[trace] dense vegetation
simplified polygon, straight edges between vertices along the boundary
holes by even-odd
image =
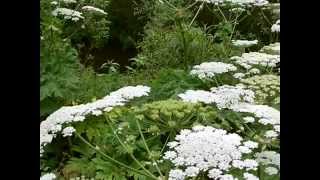
[[[99,180],[124,179],[169,179],[173,180],[194,179],[222,179],[271,180],[280,179],[280,22],[279,1],[274,0],[85,0],[40,0],[41,5],[40,38],[41,57],[40,76],[40,159],[41,166],[40,171],[42,180],[65,179],[95,179]]]

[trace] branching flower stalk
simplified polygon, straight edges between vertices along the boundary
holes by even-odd
[[[190,28],[191,26],[199,14],[201,9],[203,8],[204,4],[205,1],[203,1],[199,7],[195,15],[189,25]]]
[[[165,148],[166,147],[171,135],[172,135],[172,131],[171,130],[162,148],[160,152],[162,154]]]
[[[222,16],[225,22],[229,22],[228,21],[226,17],[219,6],[218,4],[217,7],[217,8],[220,13]]]
[[[150,157],[158,172],[162,179],[164,177],[162,173],[161,172],[160,168],[159,168],[157,163],[154,159],[146,142],[143,134],[141,128],[140,124],[138,120],[136,120],[136,123],[138,127],[139,132],[141,136],[143,142]]]
[[[154,179],[158,179],[156,178],[155,178],[138,170],[127,165],[109,156],[103,152],[102,152],[98,146],[95,146],[93,145],[81,136],[80,134],[76,133],[75,133],[77,137],[81,140],[91,148],[102,155],[102,156],[106,158],[112,162],[127,169],[140,174],[151,178]]]
[[[166,0],[162,0],[162,2],[164,2],[168,5],[174,10],[177,10],[177,8],[172,4],[168,1]]]
[[[130,152],[126,146],[122,141],[114,129],[111,123],[107,117],[106,116],[106,120],[110,127],[117,140],[118,140],[121,145],[135,162],[148,174],[150,175],[148,176],[154,178],[152,179],[156,179],[158,180],[158,178],[156,177],[148,170],[141,164],[141,162],[136,159],[132,152]]]

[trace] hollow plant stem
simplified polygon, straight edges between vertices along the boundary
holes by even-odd
[[[163,174],[161,172],[160,167],[159,169],[158,165],[152,156],[152,155],[148,146],[146,142],[143,134],[141,128],[140,124],[138,120],[136,120],[136,123],[138,127],[139,131],[140,134],[144,144],[149,155],[153,163],[154,163],[157,170],[161,177],[163,177]]]
[[[81,134],[76,133],[76,136],[91,148],[102,155],[102,156],[106,158],[112,162],[118,165],[123,167],[140,174],[154,179],[154,178],[147,174],[129,166],[119,161],[118,161],[111,157],[99,150],[99,147],[98,149],[96,145],[96,147],[90,143],[80,135]]]
[[[200,11],[203,7],[204,3],[204,0],[201,5],[199,7],[197,11],[190,24],[189,25],[190,28],[191,26],[200,12]]]
[[[115,131],[111,123],[112,122],[108,122],[110,121],[106,118],[107,121],[116,138],[124,149],[125,149],[133,160],[150,176],[154,179],[159,179],[156,177],[148,170],[141,164],[141,162],[136,159],[132,152],[130,152],[126,146],[121,140],[120,138]]]

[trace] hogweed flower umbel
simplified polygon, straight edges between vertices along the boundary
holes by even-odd
[[[46,174],[40,177],[40,180],[55,180],[56,179],[56,175],[52,173],[47,173],[49,174]]]
[[[236,71],[238,69],[233,65],[220,62],[206,62],[199,65],[194,66],[190,73],[192,75],[194,75],[201,79],[209,78],[213,78],[215,75],[224,73],[232,71]]]
[[[254,101],[254,92],[250,90],[246,90],[240,86],[236,86],[224,85],[217,87],[211,88],[211,92],[202,90],[189,90],[184,93],[178,95],[183,101],[196,103],[197,102],[201,102],[207,104],[211,104],[215,103],[216,105],[219,109],[228,108],[237,104],[241,102],[253,103]]]
[[[209,3],[217,5],[223,5],[227,4],[244,6],[263,6],[268,4],[270,3],[266,0],[195,0],[197,1]]]
[[[199,125],[193,127],[191,130],[187,129],[181,130],[179,135],[176,136],[175,141],[170,143],[170,150],[166,152],[163,158],[171,161],[175,167],[175,169],[171,170],[169,175],[169,179],[174,180],[179,179],[183,179],[186,177],[196,177],[199,173],[208,171],[209,178],[218,179],[226,176],[233,177],[227,173],[232,168],[242,169],[247,171],[250,170],[256,170],[258,165],[256,161],[252,159],[244,159],[241,155],[251,153],[251,150],[257,148],[258,144],[252,141],[243,142],[242,137],[237,134],[231,133],[233,134],[228,133],[224,130],[206,126]],[[248,151],[244,151],[241,149],[247,149]]]
[[[251,40],[253,41],[247,40],[232,40],[232,44],[235,46],[242,47],[248,47],[258,44],[258,40]]]
[[[235,64],[237,64],[245,68],[246,69],[251,69],[253,65],[256,65],[266,67],[276,67],[276,64],[280,62],[280,55],[274,55],[257,52],[252,52],[248,53],[243,53],[241,57],[237,56],[231,57],[232,58],[230,59],[235,61]]]
[[[102,14],[107,15],[107,14],[104,10],[91,6],[83,6],[82,9],[88,11],[97,12]]]
[[[84,121],[86,116],[91,115],[97,115],[95,116],[101,115],[104,111],[108,112],[115,106],[123,106],[127,101],[137,97],[147,96],[150,91],[150,87],[138,85],[139,86],[130,86],[124,87],[118,90],[113,92],[101,99],[94,102],[79,105],[75,106],[66,106],[59,109],[47,117],[47,119],[40,124],[40,156],[42,155],[44,146],[51,142],[62,129],[64,124],[68,124],[74,122],[79,122]],[[72,127],[68,127],[63,130],[63,136],[70,136],[75,131]]]
[[[71,9],[65,8],[58,8],[56,9],[52,12],[53,17],[54,16],[56,16],[60,15],[64,17],[64,19],[68,20],[77,21],[84,18],[82,15],[82,13]]]

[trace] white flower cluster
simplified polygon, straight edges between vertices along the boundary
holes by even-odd
[[[72,136],[72,134],[76,131],[73,127],[69,126],[71,127],[67,127],[63,129],[62,133],[63,137]]]
[[[257,121],[261,124],[266,125],[272,125],[273,129],[266,132],[265,137],[270,138],[274,138],[279,136],[280,134],[280,111],[278,111],[278,110],[266,105],[258,105],[246,103],[239,103],[239,104],[232,106],[231,109],[237,112],[253,113],[257,118],[261,118]]]
[[[248,47],[258,44],[258,40],[251,40],[253,41],[245,40],[232,40],[232,44],[235,46],[242,47]]]
[[[223,86],[211,88],[211,92],[214,94],[215,98],[215,102],[217,106],[219,109],[226,108],[230,108],[230,107],[240,103],[241,102],[253,103],[254,101],[254,92],[250,90],[247,90],[240,86],[236,86],[224,85]]]
[[[175,141],[169,143],[170,150],[166,152],[163,158],[171,161],[174,165],[175,169],[171,170],[169,174],[169,180],[181,180],[187,177],[196,177],[199,173],[208,171],[209,178],[216,179],[234,179],[232,175],[227,174],[231,168],[235,168],[245,170],[256,170],[258,165],[256,161],[252,159],[243,159],[242,155],[245,154],[251,153],[253,149],[257,148],[258,144],[252,141],[242,142],[244,140],[237,134],[228,134],[225,130],[213,128],[214,127],[198,125],[193,127],[192,130],[187,129],[181,130],[180,134],[175,137]]]
[[[83,175],[81,176],[73,177],[68,180],[95,180],[95,178],[93,178],[87,177]]]
[[[77,3],[77,1],[75,0],[63,0],[61,1],[67,4]]]
[[[247,180],[259,180],[259,178],[249,173],[244,173],[244,179]]]
[[[265,170],[265,172],[269,175],[274,175],[278,173],[278,169],[274,167],[267,167]]]
[[[188,102],[194,103],[201,102],[206,104],[210,104],[214,103],[215,98],[214,94],[208,91],[200,90],[187,90],[186,92],[178,95],[183,101]]]
[[[216,74],[220,74],[225,73],[231,71],[235,71],[238,69],[233,65],[220,62],[206,62],[199,65],[194,66],[190,73],[192,75],[194,75],[201,79],[210,78],[214,77]]]
[[[273,24],[271,28],[271,32],[280,32],[280,20],[281,19],[277,20],[275,24]]]
[[[64,17],[64,19],[68,20],[77,21],[84,18],[85,17],[83,17],[81,12],[66,8],[56,8],[52,13],[53,16],[57,16],[60,15]]]
[[[278,55],[280,55],[280,43],[278,42],[275,43],[267,45],[269,46],[265,46],[259,51],[261,52],[269,54]]]
[[[260,70],[256,68],[253,68],[249,70],[245,73],[238,72],[238,73],[233,74],[233,77],[237,79],[241,80],[246,77],[250,75],[260,74]]]
[[[43,147],[52,141],[56,134],[62,130],[62,125],[65,124],[75,122],[84,121],[87,115],[97,115],[95,116],[101,115],[103,111],[109,112],[114,106],[120,106],[124,105],[127,101],[137,97],[147,96],[150,91],[150,87],[138,85],[139,86],[130,86],[124,87],[116,91],[111,93],[103,98],[94,102],[73,106],[66,106],[59,109],[47,117],[47,119],[40,124],[40,157],[43,152]],[[75,131],[72,127],[68,127],[63,130],[63,136],[70,136]]]
[[[243,73],[236,73],[232,75],[234,76],[233,77],[237,79],[241,79],[245,77],[247,75]]]
[[[211,92],[206,91],[202,90],[189,90],[184,93],[178,95],[183,101],[195,103],[196,102],[202,102],[206,104],[211,104],[215,103],[218,108],[220,109],[225,108],[229,108],[241,102],[253,103],[254,101],[254,92],[250,90],[243,89],[242,87],[238,86],[222,85],[224,86],[215,87],[211,88]]]
[[[56,175],[52,173],[47,173],[49,174],[46,174],[40,177],[40,180],[55,180],[56,179]]]
[[[217,5],[222,4],[228,4],[228,3],[230,4],[244,6],[263,6],[268,4],[269,2],[266,0],[195,0],[197,1],[209,3]]]
[[[83,6],[82,9],[85,10],[89,11],[96,12],[106,15],[107,14],[104,10],[91,6]]]
[[[255,155],[256,159],[255,159],[258,163],[263,165],[266,166],[270,166],[265,169],[266,174],[273,175],[278,173],[278,169],[280,169],[280,154],[274,151],[262,151],[264,152],[256,153]]]
[[[58,5],[58,2],[57,1],[54,1],[50,2],[50,4],[56,6],[54,5]]]
[[[241,13],[247,10],[241,7],[237,7],[235,8],[231,8],[230,11],[236,13]]]
[[[253,113],[256,117],[260,118],[259,123],[266,125],[270,124],[271,125],[279,125],[280,123],[280,111],[278,111],[278,110],[266,105],[260,105],[245,103],[240,103],[231,107],[231,109],[237,112]]]
[[[260,70],[256,68],[253,68],[249,70],[248,73],[248,74],[252,75],[253,74],[260,74]],[[246,73],[246,75],[247,75],[247,74]]]
[[[243,119],[245,122],[246,123],[251,123],[255,122],[255,118],[254,117],[246,116],[248,117],[244,117]]]
[[[256,52],[251,52],[249,53],[243,53],[241,57],[237,56],[235,56],[231,57],[231,60],[234,60],[236,64],[237,64],[245,68],[245,69],[249,69],[253,66],[251,65],[258,65],[266,67],[275,67],[278,62],[279,64],[280,60],[280,55],[273,55],[264,53]]]

